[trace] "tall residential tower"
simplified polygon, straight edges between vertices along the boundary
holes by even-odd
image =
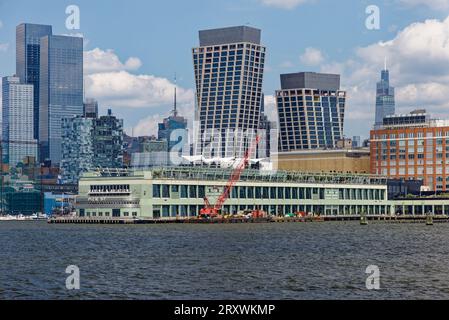
[[[307,149],[334,148],[337,146],[337,142],[343,138],[345,106],[346,102],[346,92],[340,89],[340,76],[333,74],[327,74],[308,72],[300,72],[302,73],[285,74],[281,75],[281,90],[276,91],[276,100],[278,112],[280,131],[280,143],[279,148],[281,152]]]
[[[197,101],[196,118],[197,132],[195,150],[195,154],[207,157],[242,157],[247,147],[251,142],[259,125],[262,94],[263,75],[265,60],[265,47],[261,45],[261,30],[246,26],[239,26],[209,30],[199,31],[200,46],[193,49],[193,57],[195,76]]]

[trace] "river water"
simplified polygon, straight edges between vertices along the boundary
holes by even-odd
[[[206,225],[51,225],[44,222],[0,222],[0,299],[449,299],[449,224],[436,224],[430,227],[423,224],[372,224],[362,227],[356,222]],[[80,271],[80,290],[66,290],[66,267],[76,265]],[[367,290],[366,285],[368,265],[376,265],[380,271],[380,290]]]

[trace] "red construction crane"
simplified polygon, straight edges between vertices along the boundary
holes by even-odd
[[[215,217],[219,215],[222,207],[229,197],[232,189],[236,183],[236,182],[240,180],[241,175],[244,170],[249,163],[250,157],[255,150],[257,146],[260,141],[260,137],[257,135],[255,139],[245,153],[244,157],[235,169],[232,174],[223,192],[218,199],[216,203],[212,208],[207,197],[204,198],[205,203],[205,207],[200,210],[200,217],[204,217],[206,216],[211,217]]]

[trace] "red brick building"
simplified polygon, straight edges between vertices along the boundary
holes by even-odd
[[[418,110],[406,115],[399,115],[389,116],[384,119],[383,125],[371,131],[370,140],[371,156],[371,173],[387,176],[391,178],[420,179],[424,181],[423,185],[435,191],[449,191],[449,121],[437,120],[431,120],[424,110]]]

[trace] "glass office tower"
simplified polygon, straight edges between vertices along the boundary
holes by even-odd
[[[33,85],[29,84],[21,84],[19,77],[4,77],[2,80],[2,140],[3,162],[8,164],[14,168],[18,163],[23,161],[25,157],[29,156],[37,158],[37,142],[33,137]]]
[[[281,90],[276,91],[276,100],[278,112],[280,131],[280,143],[279,147],[282,152],[307,149],[334,148],[337,146],[337,142],[343,138],[345,106],[346,102],[346,92],[340,89],[340,75],[326,74],[306,72],[301,73],[285,74],[281,75]]]
[[[61,157],[61,142],[62,138],[61,125],[61,119],[82,115],[84,111],[83,104],[83,38],[67,36],[46,36],[41,39],[40,70],[40,92],[39,141],[41,145],[41,161],[48,159],[52,161],[52,164],[59,164]]]
[[[263,75],[265,60],[265,47],[260,44],[261,30],[245,26],[240,26],[209,30],[199,31],[200,46],[193,49],[193,57],[197,98],[196,121],[197,129],[194,154],[209,157],[242,157],[247,147],[255,137],[255,133],[259,124],[262,93]]]
[[[39,90],[40,58],[40,38],[52,35],[52,26],[48,25],[43,25],[24,23],[16,26],[16,74],[20,79],[21,83],[34,85],[33,108],[33,135],[34,139],[38,139],[39,131]]]
[[[383,123],[383,119],[387,116],[395,114],[395,92],[394,87],[390,87],[389,76],[389,71],[386,69],[381,71],[381,81],[377,83],[376,96],[376,106],[375,127],[380,127]]]

